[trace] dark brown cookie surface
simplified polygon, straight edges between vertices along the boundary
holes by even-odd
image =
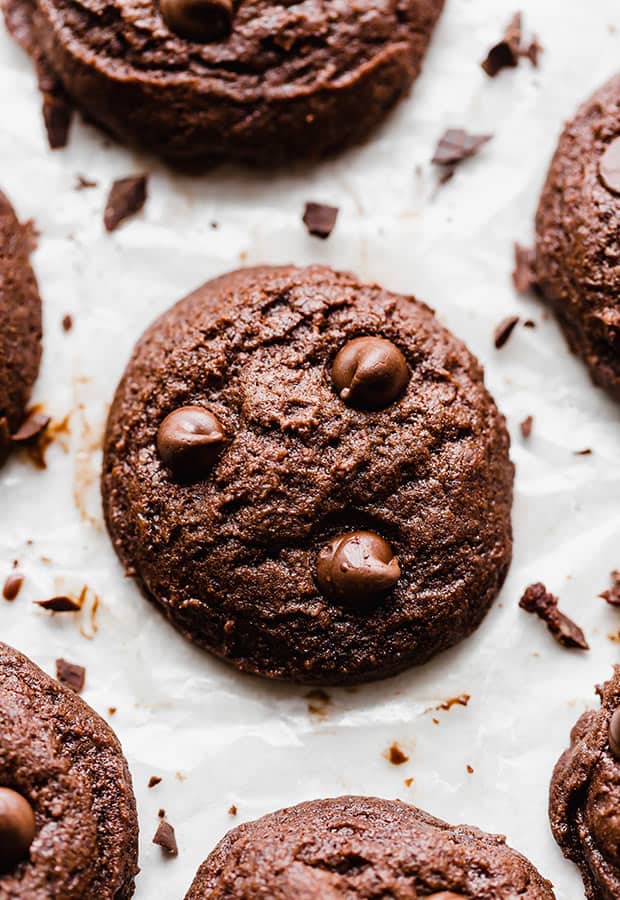
[[[584,360],[595,383],[605,388],[616,400],[620,400],[620,248],[618,236],[620,229],[620,78],[619,74],[601,88],[579,110],[562,135],[550,169],[537,214],[536,270],[539,283],[546,300],[554,310],[572,350]]]
[[[301,158],[318,158],[363,137],[408,89],[419,72],[422,60],[444,0],[317,0],[284,4],[270,0],[163,0],[161,4],[129,0],[2,0],[9,27],[82,110],[121,140],[139,144],[170,160],[204,163],[230,159],[266,165]]]
[[[185,900],[217,900],[221,898],[244,900],[260,896],[283,900],[320,898],[330,900],[394,897],[413,900],[527,900],[554,900],[552,887],[523,856],[507,846],[504,839],[467,826],[454,827],[404,803],[365,797],[344,797],[303,803],[243,825],[229,832],[200,867]]]
[[[114,398],[107,429],[102,488],[107,524],[118,554],[148,596],[187,637],[246,671],[311,683],[345,683],[382,678],[424,661],[466,637],[478,626],[501,587],[511,558],[511,505],[513,472],[505,423],[484,386],[480,365],[423,304],[319,266],[241,270],[208,283],[162,316],[139,341]],[[357,368],[342,369],[335,361],[342,348],[361,336],[382,339],[354,353]]]
[[[0,191],[0,438],[0,464],[5,460],[10,444],[10,435],[16,432],[22,420],[39,367],[41,352],[41,304],[35,277],[29,262],[32,238],[28,227],[20,225],[7,198]]]
[[[565,856],[577,864],[581,870],[588,900],[616,900],[620,895],[620,712],[620,666],[616,666],[613,679],[596,689],[601,699],[600,710],[587,712],[579,719],[571,734],[571,744],[556,765],[551,782],[549,812],[553,833]]]
[[[123,900],[132,896],[137,869],[138,827],[130,776],[119,742],[109,727],[78,695],[48,676],[23,655],[0,642],[0,838],[0,900]]]

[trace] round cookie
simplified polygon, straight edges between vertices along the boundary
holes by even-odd
[[[588,900],[616,900],[620,895],[620,666],[616,666],[612,680],[596,688],[601,700],[601,709],[584,713],[571,732],[571,743],[556,765],[551,782],[549,812],[553,834],[565,856],[577,864],[581,871]]]
[[[0,191],[0,321],[3,325],[0,329],[0,464],[6,459],[10,446],[10,435],[16,432],[22,420],[38,372],[41,354],[41,303],[35,277],[29,262],[32,238],[29,228],[20,224],[7,198]]]
[[[229,832],[200,867],[184,900],[246,900],[258,896],[281,900],[294,900],[391,897],[432,900],[515,900],[555,900],[552,887],[525,857],[508,847],[503,837],[490,835],[469,826],[454,827],[402,802],[363,797],[343,797],[303,803],[242,825]]]
[[[61,85],[80,110],[122,141],[138,144],[171,161],[198,164],[235,160],[266,166],[304,158],[319,158],[363,138],[410,87],[417,76],[444,0],[304,0],[300,2],[266,0],[162,0],[158,3],[135,0],[76,0],[2,0],[9,28]]]
[[[109,726],[76,694],[45,674],[30,659],[0,642],[0,900],[86,900],[124,900],[133,896],[138,854],[138,824],[130,774],[119,743]]]
[[[382,678],[424,661],[468,636],[481,622],[503,583],[511,558],[511,510],[513,471],[505,422],[485,388],[481,367],[461,342],[440,325],[429,308],[414,299],[359,283],[354,276],[318,266],[244,269],[209,282],[163,315],[140,339],[114,397],[106,432],[102,485],[105,516],[116,550],[130,575],[186,637],[247,672],[308,683],[343,684]]]
[[[536,272],[538,283],[547,303],[554,309],[570,347],[587,365],[594,382],[607,390],[616,400],[620,400],[620,275],[618,239],[620,228],[620,75],[616,75],[579,108],[575,118],[566,126],[553,159],[541,199],[536,220]]]

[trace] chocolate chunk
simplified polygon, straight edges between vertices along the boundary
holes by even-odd
[[[589,646],[582,629],[560,611],[558,607],[558,598],[548,592],[542,583],[535,583],[528,587],[520,601],[519,606],[528,612],[536,615],[546,623],[549,630],[557,641],[565,647],[588,650]]]
[[[606,600],[611,606],[620,606],[620,571],[615,570],[611,574],[612,587],[610,589],[603,591],[600,595],[600,597]]]
[[[378,535],[367,531],[358,531],[334,537],[319,553],[317,564],[317,579],[320,590],[325,595],[335,595],[348,600],[360,600],[390,590],[400,578],[400,568],[389,544]]]
[[[530,437],[532,432],[533,422],[533,417],[530,415],[523,420],[520,425],[520,429],[523,437],[526,439]]]
[[[404,764],[409,761],[409,757],[395,741],[387,751],[387,756],[388,760],[392,765],[399,766]]]
[[[356,338],[346,343],[337,354],[332,367],[332,377],[335,388],[343,401],[356,409],[382,409],[394,402],[404,391],[409,381],[410,373],[404,355],[392,342],[379,337],[368,337]]]
[[[68,141],[73,111],[73,107],[64,95],[52,92],[44,92],[43,97],[43,116],[48,138],[48,142],[51,149],[59,149],[65,147]]]
[[[537,286],[538,283],[535,268],[535,263],[536,259],[534,250],[515,243],[514,247],[515,267],[512,275],[513,283],[517,291],[524,293]]]
[[[614,755],[620,760],[620,707],[618,707],[612,715],[609,726],[609,739],[610,747]]]
[[[482,146],[492,139],[492,135],[478,135],[470,134],[462,129],[448,129],[441,137],[436,147],[432,161],[435,164],[443,166],[454,166],[469,157],[475,155]]]
[[[501,349],[506,344],[519,320],[519,316],[511,316],[504,319],[496,328],[494,336],[494,341],[496,349]]]
[[[112,233],[126,219],[140,211],[146,202],[147,194],[147,175],[131,176],[114,182],[109,194],[104,214],[104,224],[107,231]]]
[[[487,75],[494,77],[504,68],[517,66],[521,54],[522,22],[521,13],[516,13],[507,27],[501,40],[490,49],[486,58],[481,65]]]
[[[303,219],[309,233],[322,239],[327,239],[331,234],[335,226],[340,208],[311,202],[306,204]]]
[[[70,597],[66,596],[57,596],[46,600],[36,601],[36,605],[48,610],[55,612],[75,612],[81,610],[81,605]]]
[[[207,472],[213,465],[225,441],[225,435],[222,425],[214,414],[206,408],[197,406],[186,406],[173,411],[162,421],[157,434],[157,448],[162,461],[179,477],[197,477]]]
[[[51,420],[50,417],[41,412],[33,409],[27,416],[21,424],[17,432],[11,435],[11,441],[15,443],[25,443],[35,439],[46,430]]]
[[[28,801],[20,794],[13,790],[6,787],[0,787],[0,874],[10,870],[26,857],[35,835],[36,828],[34,813]]]
[[[148,788],[152,788],[156,786],[161,783],[162,779],[161,777],[157,776],[151,776],[149,779],[148,784]]]
[[[167,821],[160,821],[152,842],[160,847],[169,854],[174,856],[178,856],[178,849],[174,829]]]
[[[80,693],[84,687],[86,670],[82,666],[68,662],[63,659],[56,659],[56,676],[59,681],[69,687],[77,693]]]
[[[231,31],[236,5],[232,0],[161,0],[160,7],[163,18],[170,30],[184,39],[197,42],[204,42],[220,40],[226,37]]]
[[[3,596],[5,600],[12,601],[16,599],[18,595],[24,580],[23,574],[13,573],[6,578],[3,589]]]
[[[607,147],[599,162],[599,173],[600,179],[604,186],[610,191],[615,194],[620,194],[620,137],[616,137]]]

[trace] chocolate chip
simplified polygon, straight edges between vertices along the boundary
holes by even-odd
[[[225,435],[222,425],[214,414],[208,409],[198,406],[186,406],[173,411],[162,421],[157,434],[157,449],[162,460],[177,476],[190,478],[202,475],[212,467],[225,442]]]
[[[104,224],[107,231],[112,233],[126,219],[140,211],[146,202],[147,194],[147,175],[131,176],[114,182],[110,191],[104,213]]]
[[[68,141],[73,111],[73,106],[62,93],[44,92],[43,97],[43,116],[49,143],[50,149],[59,149],[65,147]]]
[[[496,349],[501,349],[506,344],[519,320],[519,316],[511,316],[504,319],[497,327],[494,334],[494,341]]]
[[[178,856],[178,849],[174,829],[167,821],[160,821],[155,834],[152,840],[153,843],[161,847],[165,851],[171,855]]]
[[[63,331],[68,332],[72,329],[73,325],[73,319],[70,314],[66,314],[62,320],[62,325]]]
[[[25,443],[35,439],[46,430],[51,420],[50,417],[41,412],[36,410],[32,410],[23,421],[17,431],[11,435],[11,441],[15,443]]]
[[[542,583],[535,583],[528,587],[520,601],[519,606],[528,612],[536,615],[546,623],[549,630],[557,641],[565,647],[588,650],[589,646],[581,628],[559,610],[557,597],[549,593]]]
[[[232,0],[160,0],[160,9],[165,22],[170,30],[179,36],[189,41],[204,42],[220,40],[230,34],[236,5]]]
[[[161,783],[162,779],[161,777],[157,776],[151,776],[149,779],[148,784],[148,788],[152,788],[156,786]]]
[[[400,568],[389,544],[378,535],[367,531],[359,531],[333,537],[319,553],[317,563],[317,582],[322,593],[326,596],[333,595],[349,600],[357,600],[367,598],[387,591],[394,587],[400,577]]]
[[[332,377],[334,386],[342,400],[348,405],[357,409],[382,409],[394,402],[404,391],[409,381],[410,375],[407,363],[400,349],[390,341],[376,336],[356,338],[346,343],[340,350],[335,358],[332,369]]]
[[[45,600],[35,601],[37,605],[47,610],[55,612],[75,612],[81,610],[81,605],[70,597],[66,596],[57,596]]]
[[[3,596],[5,600],[12,601],[16,599],[18,595],[24,580],[23,574],[13,573],[6,578],[3,589]]]
[[[610,589],[603,591],[600,595],[600,597],[606,600],[611,606],[620,606],[620,571],[613,571],[611,574],[612,587]]]
[[[447,129],[438,142],[432,160],[434,164],[445,166],[453,166],[476,154],[483,145],[492,139],[492,135],[478,135],[470,134],[462,129]]]
[[[504,68],[517,66],[520,56],[522,32],[522,19],[521,14],[517,13],[513,17],[507,27],[501,40],[490,49],[486,58],[481,64],[484,71],[490,77],[494,77]]]
[[[614,755],[620,760],[620,706],[615,711],[611,718],[609,726],[609,739],[610,747]]]
[[[82,666],[68,662],[63,659],[56,659],[56,676],[59,681],[73,690],[77,693],[81,692],[84,687],[86,670]]]
[[[521,293],[525,293],[531,289],[537,287],[538,283],[535,268],[536,255],[534,250],[515,243],[514,248],[515,266],[512,276],[513,282],[515,289]]]
[[[36,827],[34,813],[29,803],[21,794],[7,787],[0,787],[0,872],[5,872],[13,867],[26,857],[35,835]]]
[[[520,429],[523,437],[526,439],[530,437],[532,432],[533,422],[533,417],[530,415],[520,423]]]
[[[599,173],[600,179],[605,187],[613,193],[620,194],[620,137],[616,137],[607,147],[599,162]]]
[[[327,239],[331,234],[335,226],[340,208],[311,202],[306,204],[303,219],[309,233],[322,239]]]

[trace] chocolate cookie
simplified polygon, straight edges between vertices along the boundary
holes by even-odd
[[[551,783],[549,810],[552,831],[565,856],[576,863],[581,871],[588,900],[616,900],[620,895],[620,666],[616,666],[613,679],[596,689],[601,699],[601,709],[583,714],[571,732],[571,744],[556,764]]]
[[[32,238],[30,229],[20,224],[7,198],[0,191],[0,438],[0,464],[4,461],[11,444],[10,437],[18,428],[22,420],[39,367],[41,352],[41,304],[35,277],[29,262]]]
[[[511,508],[513,473],[505,422],[485,388],[481,368],[463,344],[438,323],[430,309],[418,301],[359,283],[353,276],[318,267],[245,269],[208,283],[163,315],[139,341],[112,403],[104,446],[103,496],[106,519],[116,549],[127,570],[185,636],[248,672],[311,683],[347,683],[382,678],[419,663],[468,636],[480,623],[502,585],[511,559]]]
[[[109,727],[79,696],[48,676],[22,654],[0,642],[0,900],[123,900],[132,896],[137,869],[138,825],[130,775],[119,742]]]
[[[543,295],[555,312],[573,352],[584,360],[595,383],[608,390],[616,400],[620,400],[620,248],[618,237],[620,230],[620,74],[612,79],[585,103],[565,129],[552,162],[537,214],[536,273]]]
[[[410,87],[417,75],[444,0],[310,0],[299,2],[268,0],[165,0],[146,4],[135,0],[2,0],[9,28],[48,72],[46,83],[57,81],[80,109],[120,140],[137,143],[171,161],[202,163],[233,160],[263,164],[324,156],[364,137]]]
[[[303,803],[242,825],[229,832],[200,867],[185,900],[248,900],[257,896],[285,900],[341,900],[345,898],[418,898],[428,900],[515,900],[554,900],[552,887],[525,857],[505,845],[505,839],[467,826],[452,826],[402,802],[363,797],[345,797]]]

